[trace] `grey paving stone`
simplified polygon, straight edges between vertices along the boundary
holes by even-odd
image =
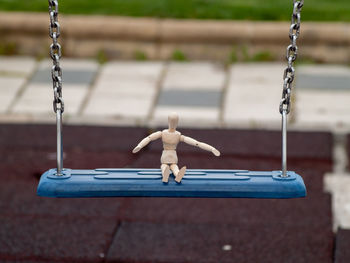
[[[197,107],[189,106],[182,106],[176,105],[164,106],[160,105],[162,106],[157,106],[154,112],[153,117],[150,123],[152,126],[156,126],[167,127],[167,120],[169,113],[173,112],[177,112],[180,117],[180,126],[183,127],[216,127],[220,126],[220,118],[219,120],[220,112],[220,107],[209,107],[195,106]]]
[[[264,127],[269,126],[280,127],[280,115],[278,112],[278,104],[281,98],[282,84],[282,73],[285,67],[285,65],[281,63],[273,63],[237,63],[231,66],[230,71],[230,78],[224,100],[224,107],[223,118],[225,123],[231,126],[236,127],[240,125],[251,127],[261,126]]]
[[[138,123],[142,123],[146,121],[147,117],[150,113],[157,93],[157,82],[163,67],[163,63],[153,62],[111,62],[103,66],[95,83],[95,87],[92,92],[89,100],[83,112],[83,116],[92,119],[97,119],[101,120],[104,117],[119,121],[134,121]]]
[[[24,78],[16,77],[0,76],[0,113],[4,113],[9,107],[15,98],[22,85],[24,84],[25,80]]]
[[[90,85],[93,80],[96,73],[96,71],[85,69],[81,70],[75,69],[63,69],[63,83],[71,84],[75,84]],[[34,75],[31,81],[33,83],[50,83],[52,82],[51,77],[51,72],[50,68],[45,68],[47,69],[39,69]]]
[[[169,65],[166,76],[163,83],[163,89],[172,89],[176,88],[181,89],[198,90],[214,90],[218,91],[222,89],[224,84],[225,78],[225,68],[221,65],[217,65],[213,63],[203,62],[196,62],[178,63],[174,62]]]
[[[13,73],[25,76],[29,75],[35,67],[36,63],[35,59],[30,57],[26,57],[8,56],[0,56],[0,72],[5,73]]]
[[[163,90],[159,96],[158,105],[173,106],[188,106],[199,107],[197,106],[204,107],[219,107],[221,100],[221,92],[217,91],[199,90],[180,90],[174,89],[172,90]]]
[[[300,89],[314,89],[341,90],[350,90],[350,75],[330,75],[332,74],[320,76],[319,74],[312,74],[300,73],[296,79],[296,86]]]
[[[51,84],[47,83],[47,86],[43,83],[35,83],[29,84],[16,103],[13,108],[13,112],[17,114],[25,114],[33,116],[44,116],[52,113],[52,105],[53,93]],[[65,104],[65,113],[73,114],[77,113],[85,97],[88,90],[86,85],[73,85],[68,83],[63,86],[63,96]]]
[[[346,229],[350,229],[350,178],[349,174],[338,174],[327,174],[324,181],[325,189],[332,194],[332,198],[333,218],[334,229],[338,228],[338,227]]]

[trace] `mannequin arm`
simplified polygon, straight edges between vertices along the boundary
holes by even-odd
[[[182,135],[180,139],[182,141],[186,143],[187,144],[198,147],[201,149],[212,152],[215,156],[220,156],[220,152],[215,148],[212,146],[202,142],[200,142],[190,137],[184,136]]]
[[[160,131],[158,131],[151,134],[145,138],[134,148],[132,152],[135,153],[139,152],[142,148],[149,144],[150,142],[158,139],[162,137],[162,132]]]

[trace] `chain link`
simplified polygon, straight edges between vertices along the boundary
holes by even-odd
[[[300,33],[301,11],[305,0],[293,0],[293,12],[291,20],[291,24],[289,32],[290,44],[287,48],[286,57],[287,63],[287,67],[284,71],[283,78],[283,85],[282,98],[279,106],[279,110],[282,115],[284,110],[287,114],[290,112],[290,105],[292,85],[295,75],[294,62],[297,58],[298,52],[298,48],[296,44],[298,38]]]
[[[53,105],[53,109],[55,114],[59,108],[63,114],[64,108],[64,102],[62,96],[62,70],[60,66],[60,60],[62,53],[60,44],[58,43],[58,39],[60,35],[60,25],[58,21],[58,0],[48,0],[49,5],[50,25],[49,30],[49,34],[52,39],[52,43],[50,46],[50,56],[53,62],[53,67],[52,65],[51,73],[53,85],[54,96]]]

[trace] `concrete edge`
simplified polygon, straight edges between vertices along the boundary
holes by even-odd
[[[202,42],[211,43],[225,43],[246,42],[252,43],[259,42],[281,42],[286,43],[289,26],[289,22],[226,21],[208,20],[182,20],[150,18],[137,18],[129,17],[68,15],[59,15],[59,21],[62,26],[62,35],[82,39],[88,38],[109,39],[125,39],[145,41],[182,42],[189,42],[198,43]],[[333,45],[346,45],[350,44],[350,23],[332,22],[323,23],[307,22],[302,22],[302,32],[300,41],[308,44],[313,43]],[[0,33],[12,34],[17,33],[36,35],[48,34],[48,26],[49,16],[45,13],[0,12]]]

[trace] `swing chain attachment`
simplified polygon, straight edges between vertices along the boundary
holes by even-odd
[[[296,44],[298,38],[300,33],[300,27],[301,17],[300,13],[304,3],[304,0],[296,1],[298,0],[293,0],[293,12],[291,20],[291,24],[289,32],[289,36],[291,43],[288,45],[286,54],[287,66],[284,71],[283,78],[283,87],[282,98],[280,104],[279,110],[281,114],[284,110],[288,115],[290,111],[290,100],[291,96],[292,84],[294,80],[295,75],[294,62],[297,58],[298,52],[298,48]]]
[[[62,114],[64,111],[64,104],[62,96],[62,69],[60,66],[60,60],[62,53],[60,44],[58,43],[58,39],[60,35],[60,25],[58,21],[58,0],[48,0],[49,5],[50,25],[49,30],[49,34],[52,39],[52,43],[50,46],[50,56],[53,62],[53,65],[51,69],[51,75],[53,83],[54,98],[53,103],[53,109],[55,114],[59,108]]]
[[[57,138],[57,169],[56,176],[63,176],[63,155],[62,132],[62,114],[64,111],[64,104],[62,96],[62,69],[60,66],[60,60],[62,53],[60,44],[58,43],[58,39],[60,35],[60,25],[58,21],[58,0],[48,0],[49,5],[50,25],[49,30],[49,34],[52,39],[52,43],[50,46],[50,56],[53,62],[53,65],[51,69],[51,74],[53,86],[54,96],[53,105],[53,109],[56,114]]]
[[[292,84],[294,80],[295,74],[294,63],[297,58],[298,52],[298,48],[296,43],[300,33],[301,11],[304,4],[304,0],[293,0],[293,12],[289,31],[290,45],[288,45],[286,54],[287,66],[284,71],[283,78],[283,85],[282,98],[279,105],[279,111],[282,116],[282,173],[281,177],[287,177],[287,115],[289,114],[291,106],[290,104],[291,98]]]

